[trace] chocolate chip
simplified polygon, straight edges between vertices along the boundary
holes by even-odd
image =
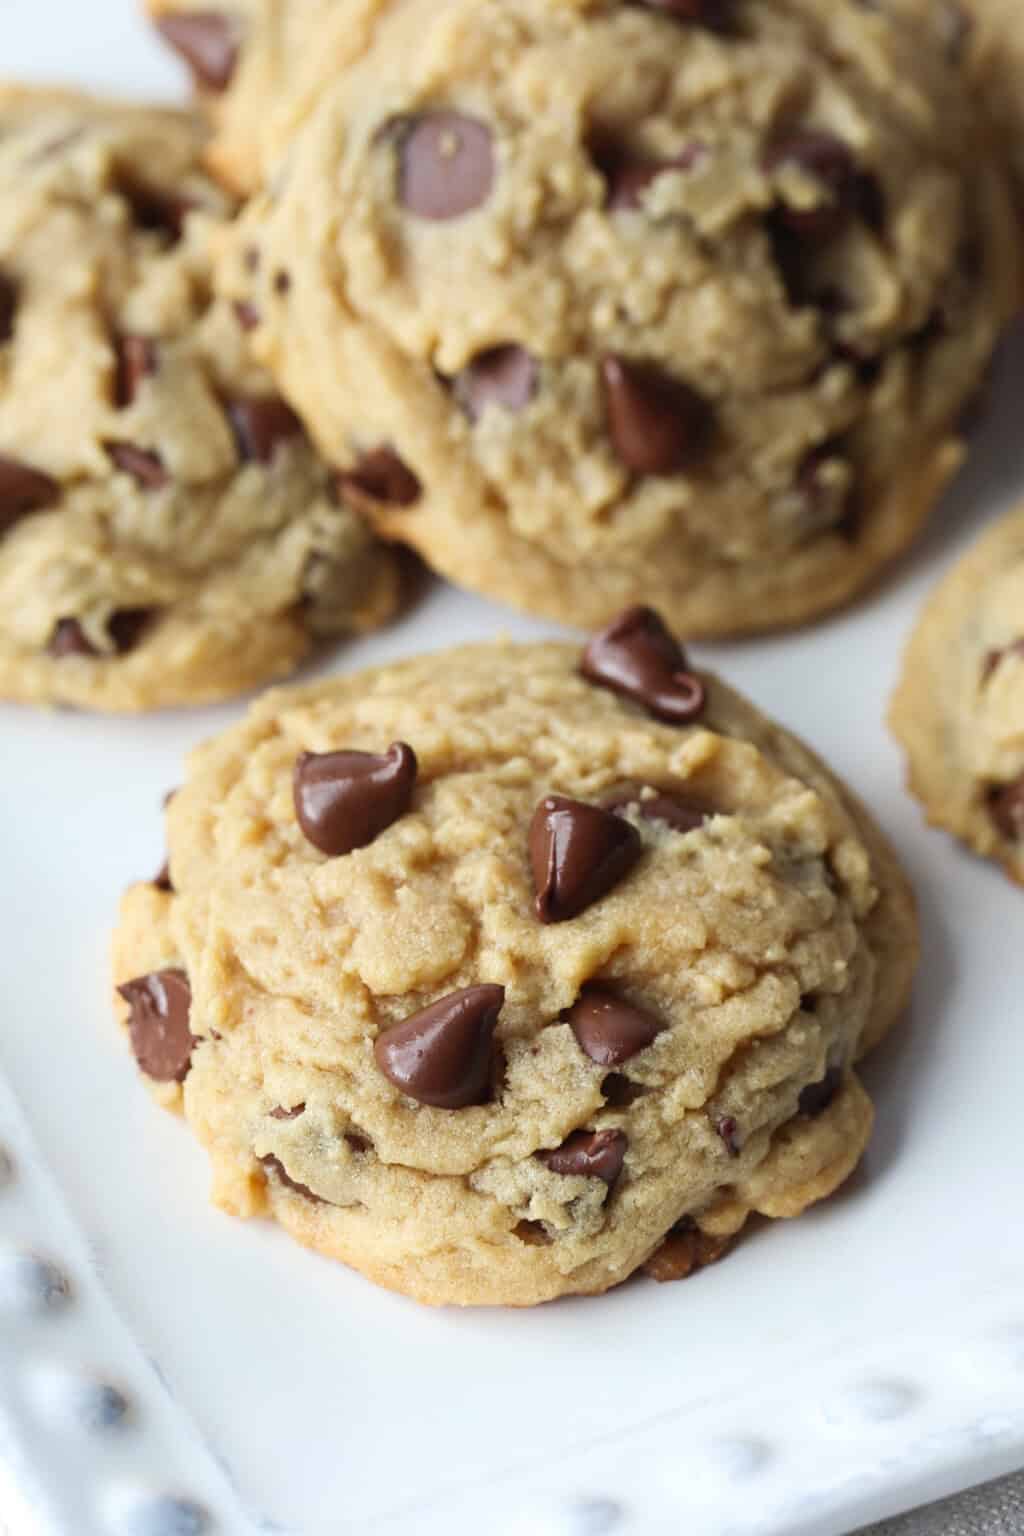
[[[642,605],[625,611],[591,639],[584,652],[580,666],[581,673],[588,681],[629,697],[643,706],[656,718],[674,724],[688,724],[700,715],[706,703],[706,691],[699,678],[690,671],[684,650],[655,611]]]
[[[233,18],[215,11],[197,11],[179,15],[169,15],[156,21],[157,29],[168,43],[188,64],[197,85],[221,93],[230,83],[237,63],[240,39],[237,24]]]
[[[651,1014],[625,1002],[610,989],[596,984],[586,986],[566,1017],[575,1037],[585,1055],[598,1064],[606,1066],[618,1066],[649,1046],[666,1025]]]
[[[58,619],[48,644],[48,652],[55,660],[71,656],[93,657],[101,654],[88,638],[79,621],[71,617]]]
[[[644,847],[636,829],[622,818],[599,807],[560,796],[550,796],[541,802],[533,816],[528,837],[529,858],[536,895],[535,910],[541,923],[561,922],[575,917],[614,887],[640,858]]]
[[[353,1152],[360,1155],[364,1154],[372,1150],[373,1143],[367,1136],[351,1130],[344,1133],[344,1139],[346,1143]]]
[[[120,409],[131,405],[135,399],[140,385],[143,379],[156,373],[158,365],[158,355],[156,343],[151,339],[136,335],[124,335],[117,339],[115,346],[115,404]]]
[[[261,322],[261,316],[259,310],[254,304],[244,301],[237,301],[232,306],[236,319],[243,330],[249,332],[258,327]]]
[[[15,281],[4,273],[0,271],[0,345],[10,340],[13,334],[18,298],[18,289]]]
[[[621,1172],[628,1143],[625,1134],[618,1130],[587,1131],[581,1130],[573,1133],[557,1148],[537,1153],[537,1157],[554,1173],[565,1176],[596,1177],[611,1185]]]
[[[659,176],[668,172],[690,170],[706,153],[706,145],[699,141],[693,141],[675,156],[664,160],[652,160],[638,157],[610,143],[598,144],[593,151],[594,160],[607,184],[607,206],[610,211],[629,211],[641,208],[643,194]]]
[[[627,1108],[639,1099],[645,1096],[648,1090],[641,1084],[635,1083],[624,1074],[610,1073],[603,1078],[600,1087],[601,1095],[609,1106],[615,1108]]]
[[[186,974],[181,969],[165,969],[136,978],[118,986],[117,991],[130,1007],[129,1030],[133,1051],[141,1070],[154,1080],[164,1082],[182,1082],[188,1074],[193,1047],[197,1042],[190,1029],[191,988]]]
[[[510,343],[492,348],[477,355],[454,379],[454,397],[470,421],[476,422],[489,406],[514,414],[524,410],[535,394],[539,377],[538,361],[520,345]]]
[[[171,893],[174,889],[169,868],[169,863],[166,859],[157,874],[153,879],[152,883],[156,889],[166,893]]]
[[[291,1178],[279,1159],[272,1154],[267,1154],[258,1159],[262,1166],[274,1174],[277,1181],[294,1192],[316,1203],[326,1203],[307,1186]]]
[[[158,452],[140,448],[132,443],[108,440],[104,445],[105,451],[118,469],[132,477],[140,487],[146,490],[160,489],[169,483],[169,477]]]
[[[862,194],[856,165],[849,147],[834,135],[819,131],[806,130],[795,132],[775,142],[766,152],[762,163],[766,172],[771,173],[787,165],[794,165],[819,184],[826,199],[816,207],[794,207],[783,202],[776,208],[776,216],[783,225],[801,238],[816,242],[828,241],[840,233],[850,215],[858,209]]]
[[[733,1116],[719,1116],[714,1123],[716,1132],[722,1141],[730,1157],[739,1157],[741,1149],[737,1122]]]
[[[728,1250],[734,1241],[733,1237],[717,1237],[702,1231],[688,1218],[684,1218],[669,1233],[661,1245],[642,1266],[644,1273],[661,1283],[684,1279],[701,1268],[718,1261]]]
[[[987,802],[990,816],[997,830],[1004,839],[1013,842],[1024,842],[1024,774],[1017,780],[1002,786],[994,786],[988,791]]]
[[[358,505],[361,499],[373,504],[410,506],[419,499],[422,487],[419,480],[392,448],[382,446],[365,454],[351,470],[339,472],[336,478],[339,490]]]
[[[416,755],[407,744],[393,743],[384,756],[357,751],[341,751],[319,754],[304,752],[296,761],[293,778],[293,795],[297,818],[304,834],[313,845],[330,856],[340,856],[367,845],[409,810],[417,773]]]
[[[280,269],[274,273],[272,286],[275,293],[280,296],[284,296],[290,291],[292,284],[292,279],[289,273],[285,269]]]
[[[180,238],[186,216],[196,208],[194,200],[149,184],[123,172],[117,180],[117,191],[127,204],[134,224],[143,231],[160,234],[173,241]]]
[[[149,608],[116,610],[108,619],[106,628],[114,651],[120,655],[130,652],[139,642],[146,629],[153,620],[156,610]],[[96,657],[104,653],[91,642],[78,618],[66,617],[58,620],[48,646],[49,655],[58,659],[70,656]]]
[[[282,1121],[289,1121],[298,1117],[304,1112],[306,1107],[305,1102],[302,1102],[295,1106],[290,1108],[278,1106],[270,1110],[270,1117]]]
[[[610,437],[618,458],[629,469],[641,475],[662,476],[675,475],[693,464],[705,447],[709,434],[710,412],[706,401],[686,384],[649,365],[632,362],[612,354],[604,358],[601,367],[603,397]]]
[[[18,460],[0,456],[0,536],[24,517],[51,505],[60,497],[61,489],[57,481],[46,474]]]
[[[640,0],[641,4],[650,9],[663,12],[677,20],[694,24],[720,33],[730,30],[734,18],[735,0]]]
[[[275,396],[228,401],[226,408],[242,459],[266,465],[271,463],[279,445],[302,434],[303,429],[298,417],[283,400]]]
[[[491,191],[494,175],[494,156],[491,130],[483,121],[457,112],[442,110],[406,121],[400,131],[398,190],[399,200],[408,211],[425,219],[440,221],[458,218],[474,210],[486,201]]]
[[[798,1113],[809,1118],[814,1118],[823,1113],[832,1103],[841,1087],[843,1075],[839,1067],[830,1067],[819,1082],[809,1084],[801,1091],[798,1101]]]
[[[493,1035],[505,997],[503,986],[483,985],[460,990],[447,996],[385,1031],[374,1043],[374,1058],[381,1073],[403,1092],[420,1103],[444,1109],[456,1109],[485,1102],[490,1095],[492,1075]]]
[[[673,830],[684,834],[702,827],[712,812],[675,794],[657,792],[644,798],[641,788],[630,788],[619,791],[603,800],[602,806],[619,814],[631,809],[648,821],[665,823]]]

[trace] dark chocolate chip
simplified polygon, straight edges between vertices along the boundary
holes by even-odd
[[[307,839],[328,856],[339,856],[365,846],[408,811],[417,775],[417,759],[411,747],[401,742],[393,743],[384,756],[358,751],[339,751],[320,754],[305,752],[296,761],[293,778],[293,795],[297,819]]]
[[[316,1203],[324,1203],[321,1197],[317,1195],[307,1186],[293,1179],[287,1172],[280,1160],[271,1153],[258,1158],[261,1165],[269,1171],[273,1173],[277,1181],[294,1192]]]
[[[0,270],[0,344],[6,343],[13,335],[14,323],[18,300],[18,288],[14,280]]]
[[[139,1066],[146,1075],[160,1082],[183,1082],[188,1073],[196,1039],[190,1030],[191,988],[186,974],[181,969],[165,969],[136,978],[119,986],[117,990],[130,1007],[129,1030],[133,1050]]]
[[[540,1152],[536,1155],[552,1172],[565,1176],[596,1177],[611,1185],[621,1173],[628,1142],[625,1134],[618,1130],[587,1131],[581,1130],[573,1133],[557,1148]]]
[[[362,500],[373,504],[411,506],[420,498],[421,482],[392,448],[382,446],[365,454],[351,470],[339,472],[336,478],[339,490],[357,504]]]
[[[597,806],[559,796],[551,796],[542,801],[533,816],[528,837],[529,857],[536,897],[535,910],[541,923],[561,922],[576,916],[612,889],[636,863],[644,849],[637,830],[622,818]]]
[[[166,859],[157,874],[154,878],[152,883],[156,889],[166,893],[171,893],[174,889],[169,868],[169,863]]]
[[[990,816],[997,830],[1004,839],[1013,842],[1024,842],[1024,774],[1017,780],[1002,786],[994,786],[988,791],[987,802]]]
[[[258,327],[261,322],[260,312],[256,306],[250,302],[244,301],[236,301],[233,305],[233,311],[238,322],[242,329],[248,332]]]
[[[158,355],[156,343],[152,339],[137,335],[124,335],[117,339],[115,346],[115,404],[119,409],[130,406],[135,399],[140,385],[143,379],[156,373],[158,365]]]
[[[481,985],[454,992],[385,1031],[374,1043],[374,1057],[380,1071],[405,1094],[422,1104],[452,1110],[485,1102],[490,1096],[492,1077],[493,1035],[506,994],[503,986]]]
[[[169,483],[169,476],[158,453],[152,450],[143,449],[129,442],[107,441],[104,445],[105,451],[118,469],[132,477],[140,487],[146,490],[161,489]]]
[[[702,827],[712,812],[678,795],[661,792],[657,792],[644,798],[642,790],[638,787],[619,791],[602,801],[603,807],[621,814],[631,809],[648,821],[665,823],[673,830],[684,834]]]
[[[705,448],[709,434],[710,411],[706,401],[689,386],[654,367],[613,355],[605,357],[601,366],[602,389],[609,433],[617,456],[626,467],[638,474],[654,476],[676,475],[693,464]]]
[[[666,1025],[651,1014],[627,1003],[608,988],[595,984],[586,986],[566,1017],[578,1043],[586,1056],[602,1066],[618,1066],[649,1046]]]
[[[167,42],[188,64],[197,85],[220,93],[230,84],[238,59],[240,37],[236,21],[230,16],[214,11],[197,11],[178,15],[169,15],[156,21],[156,27]]]
[[[798,1113],[809,1118],[814,1118],[824,1112],[833,1102],[842,1084],[843,1074],[840,1067],[830,1067],[820,1081],[807,1085],[800,1093],[798,1101]]]
[[[637,606],[625,611],[591,639],[584,652],[580,666],[581,673],[588,681],[629,697],[643,706],[656,718],[674,724],[688,724],[700,715],[706,703],[706,691],[699,678],[690,671],[684,650],[655,611],[647,607]]]
[[[729,31],[734,20],[735,0],[639,0],[647,8],[665,13],[676,20],[700,26],[716,32]]]
[[[535,394],[539,377],[538,361],[520,345],[510,343],[492,348],[477,355],[455,378],[453,388],[455,399],[471,422],[476,422],[489,406],[514,414],[519,413],[527,406]]]
[[[59,483],[48,475],[18,460],[0,456],[0,536],[25,516],[44,509],[56,502],[61,493]]]
[[[281,1106],[277,1106],[270,1110],[270,1117],[282,1121],[289,1121],[298,1117],[304,1112],[306,1107],[305,1102],[301,1102],[295,1106],[290,1108]]]
[[[719,1116],[714,1123],[716,1132],[722,1141],[730,1157],[734,1158],[740,1156],[741,1146],[736,1118],[729,1116]]]
[[[607,185],[607,208],[612,211],[635,210],[641,207],[643,194],[660,175],[673,171],[685,171],[691,169],[706,153],[706,146],[700,141],[693,141],[677,155],[664,160],[650,160],[633,155],[612,144],[599,144],[593,151],[595,161]]]
[[[440,110],[406,121],[399,139],[398,193],[400,201],[409,212],[426,219],[440,221],[458,218],[480,207],[489,197],[494,177],[494,157],[492,135],[488,126],[479,119],[452,111]]]
[[[279,445],[302,434],[303,429],[298,417],[283,400],[275,396],[230,400],[226,407],[242,459],[266,465],[271,463]]]
[[[800,238],[815,242],[824,242],[835,237],[860,205],[863,193],[854,158],[848,146],[834,135],[819,131],[806,130],[795,132],[775,142],[764,155],[763,168],[770,173],[786,165],[796,166],[819,184],[825,196],[825,201],[813,208],[794,207],[781,202],[776,209],[776,216],[783,225]]]

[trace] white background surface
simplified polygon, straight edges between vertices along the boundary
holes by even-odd
[[[487,1536],[827,1536],[1024,1463],[1024,1241],[1020,1091],[1024,1076],[1024,895],[923,825],[881,721],[901,645],[924,592],[951,557],[1024,482],[1024,337],[1005,358],[974,457],[922,545],[867,604],[807,635],[698,652],[763,707],[806,736],[865,796],[903,853],[920,893],[926,954],[910,1023],[866,1069],[879,1126],[861,1174],[825,1209],[751,1237],[720,1267],[674,1287],[638,1281],[599,1301],[560,1302],[531,1312],[427,1312],[299,1249],[270,1225],[234,1223],[206,1205],[206,1161],[183,1126],[153,1109],[108,1012],[107,938],[120,889],[162,862],[161,796],[178,781],[184,750],[237,716],[240,707],[128,722],[0,708],[0,1141],[13,1165],[6,1180],[0,1152],[0,1517],[17,1536],[194,1536],[195,1532]],[[168,95],[180,80],[125,0],[0,0],[3,71]],[[527,636],[545,628],[440,586],[402,624],[331,659],[345,669],[506,629]],[[125,1395],[123,1420],[97,1429],[98,1417],[96,1383],[110,1381]],[[58,1272],[30,1266],[29,1252],[56,1264]]]

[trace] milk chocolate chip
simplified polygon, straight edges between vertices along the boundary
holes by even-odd
[[[479,119],[449,110],[439,110],[411,120],[403,125],[399,142],[398,196],[403,206],[418,217],[434,221],[457,219],[482,205],[490,194],[494,176],[494,158],[491,130]]]
[[[666,1026],[651,1014],[626,1002],[609,988],[597,984],[587,985],[567,1015],[567,1020],[580,1047],[591,1060],[603,1066],[619,1066],[648,1046]]]
[[[273,1173],[277,1181],[294,1192],[316,1203],[325,1203],[309,1187],[293,1179],[287,1172],[280,1160],[272,1154],[267,1154],[258,1159],[262,1166]]]
[[[625,695],[644,706],[656,718],[675,724],[687,724],[699,716],[706,702],[705,689],[699,678],[690,671],[684,651],[654,610],[638,606],[627,610],[593,638],[584,652],[579,670],[588,681]]]
[[[419,480],[392,448],[382,446],[365,454],[351,470],[339,472],[336,478],[339,489],[358,505],[361,499],[373,504],[410,506],[419,499],[421,488]]]
[[[451,1110],[485,1102],[491,1094],[494,1030],[506,995],[503,986],[481,985],[454,992],[385,1031],[374,1043],[374,1056],[379,1070],[405,1094],[423,1104]]]
[[[156,27],[170,46],[184,59],[198,85],[220,93],[230,84],[237,62],[240,38],[237,24],[233,18],[215,11],[196,11],[178,15],[170,15],[157,20]]]
[[[610,438],[618,458],[629,469],[640,475],[671,476],[691,466],[706,446],[710,421],[708,404],[691,387],[652,366],[612,355],[603,360],[601,371],[604,402]]]
[[[160,1082],[183,1082],[188,1073],[195,1039],[190,1030],[191,990],[187,976],[181,969],[166,969],[133,979],[119,986],[117,990],[130,1007],[129,1030],[133,1050],[139,1066],[146,1075]]]
[[[516,415],[527,406],[536,392],[539,374],[538,361],[518,344],[508,343],[478,354],[455,378],[453,391],[456,400],[470,421],[476,422],[489,406]]]
[[[417,760],[411,746],[393,742],[384,756],[358,751],[341,751],[319,754],[304,752],[296,761],[293,780],[293,794],[297,819],[307,839],[328,856],[340,856],[367,845],[409,809],[417,773]]]
[[[699,828],[704,824],[711,812],[679,795],[659,791],[645,797],[641,788],[621,790],[606,798],[602,803],[605,808],[620,814],[632,809],[645,820],[652,822],[662,822],[673,830],[684,834]]]
[[[157,345],[152,339],[137,335],[124,335],[117,339],[115,346],[115,404],[120,409],[126,408],[134,402],[140,385],[144,378],[156,373],[158,365]]]
[[[105,450],[116,467],[133,478],[143,490],[157,490],[169,484],[169,477],[159,454],[155,451],[141,448],[129,442],[107,441],[104,445]]]
[[[279,444],[303,434],[303,429],[298,417],[283,400],[275,396],[230,400],[226,407],[242,460],[267,465],[271,463]]]
[[[542,800],[531,821],[528,842],[538,918],[543,923],[561,922],[575,917],[614,887],[640,858],[644,848],[637,830],[622,818],[599,807],[558,795]]]
[[[566,1176],[596,1177],[611,1185],[621,1172],[628,1143],[625,1134],[618,1130],[587,1131],[581,1130],[573,1133],[558,1148],[540,1152],[536,1155],[552,1172]]]

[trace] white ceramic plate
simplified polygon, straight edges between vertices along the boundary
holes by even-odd
[[[923,545],[868,605],[810,634],[704,653],[730,680],[820,748],[870,802],[904,854],[921,894],[926,954],[911,1021],[866,1071],[879,1108],[878,1130],[862,1172],[842,1196],[804,1219],[752,1235],[724,1264],[679,1286],[635,1282],[602,1299],[559,1303],[528,1312],[427,1312],[299,1249],[271,1225],[235,1223],[207,1206],[205,1159],[181,1124],[153,1109],[107,1010],[106,939],[120,889],[162,860],[161,795],[177,782],[185,749],[238,715],[239,707],[132,722],[0,709],[0,1158],[0,1524],[14,1536],[241,1536],[257,1531],[316,1536],[380,1532],[382,1536],[829,1536],[1024,1463],[1024,1238],[1019,1090],[1024,1077],[1024,895],[925,827],[901,786],[901,763],[880,722],[902,642],[924,592],[950,558],[1024,482],[1024,343],[1007,351],[975,456]],[[168,95],[179,80],[125,0],[0,0],[4,72]],[[527,637],[544,628],[439,586],[405,623],[336,657],[339,669],[508,630]]]

